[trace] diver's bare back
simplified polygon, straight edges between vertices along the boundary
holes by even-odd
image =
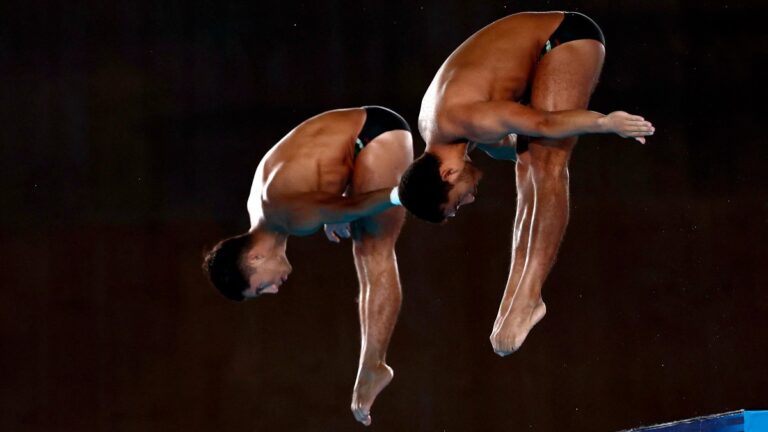
[[[320,114],[301,123],[271,148],[258,165],[254,178],[248,202],[248,208],[252,227],[262,216],[267,224],[293,235],[306,235],[312,233],[321,227],[303,227],[299,229],[291,225],[289,212],[285,205],[290,199],[312,192],[324,192],[340,195],[345,191],[354,166],[354,153],[355,132],[359,131],[365,119],[364,109],[359,108],[330,111]]]
[[[497,100],[519,101],[528,86],[542,46],[563,19],[563,12],[525,12],[508,16],[490,24],[471,36],[446,59],[424,95],[419,116],[419,130],[428,144],[444,144],[453,143],[464,138],[452,131],[452,125],[445,121],[445,111],[454,105]]]

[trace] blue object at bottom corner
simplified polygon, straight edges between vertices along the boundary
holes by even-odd
[[[684,420],[652,426],[633,429],[626,432],[743,432],[768,432],[768,411],[758,411],[740,410],[721,414]]]

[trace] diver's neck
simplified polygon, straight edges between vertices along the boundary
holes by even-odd
[[[273,251],[278,251],[284,253],[287,245],[288,234],[283,232],[278,231],[271,228],[265,223],[263,219],[259,219],[249,232],[255,243],[259,244],[263,247]]]
[[[455,144],[426,144],[425,152],[433,154],[440,159],[453,159],[455,158],[464,159],[467,154],[468,147],[468,143],[457,143]]]

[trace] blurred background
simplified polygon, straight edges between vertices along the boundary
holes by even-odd
[[[388,355],[396,377],[374,404],[372,431],[608,431],[743,408],[768,409],[768,268],[768,143],[764,132],[768,39],[765,1],[341,1],[282,1],[250,2],[115,2],[13,1],[0,4],[0,371],[0,429],[7,431],[361,431],[348,410],[359,350],[355,276],[350,244],[331,245],[322,234],[289,240],[288,256],[296,270],[278,295],[243,304],[230,303],[209,286],[200,269],[203,252],[219,240],[249,228],[245,205],[254,168],[267,149],[305,118],[329,109],[378,104],[393,108],[415,125],[421,97],[443,59],[468,36],[493,20],[523,10],[577,10],[599,22],[607,38],[607,60],[590,108],[602,112],[623,109],[652,119],[657,131],[646,146],[614,136],[583,136],[571,163],[571,220],[556,264],[543,289],[549,312],[518,352],[504,359],[494,355],[488,340],[508,271],[515,190],[513,165],[476,155],[475,161],[486,173],[477,201],[446,226],[434,226],[409,217],[397,247],[405,301]],[[425,146],[417,136],[416,155]]]

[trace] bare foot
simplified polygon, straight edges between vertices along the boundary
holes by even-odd
[[[496,319],[493,323],[493,330],[491,333],[492,335],[499,331],[503,322],[505,317],[509,314],[509,306],[513,301],[517,292],[517,290],[510,295],[508,292],[510,287],[504,290],[504,294],[501,298],[501,303],[499,306],[499,312],[496,313]]]
[[[506,356],[518,350],[523,343],[531,329],[546,315],[546,307],[543,301],[539,298],[538,302],[530,303],[519,306],[514,302],[508,315],[502,319],[500,325],[495,326],[490,338],[494,351],[501,356]]]
[[[498,311],[497,316],[493,325],[492,335],[498,332],[503,323],[505,318],[509,313],[510,309],[510,305],[513,301],[515,295],[507,295],[507,292],[505,291],[504,295]]]
[[[353,393],[351,408],[356,420],[367,426],[371,424],[370,410],[377,395],[389,384],[393,377],[393,371],[387,364],[382,363],[373,367],[363,367],[359,370]]]

